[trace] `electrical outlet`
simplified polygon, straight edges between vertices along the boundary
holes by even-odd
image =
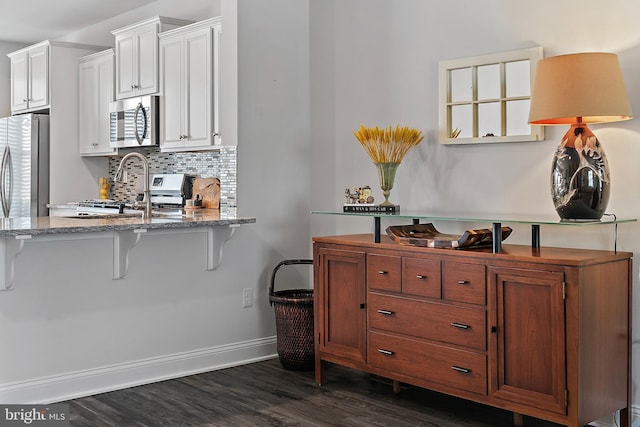
[[[247,307],[251,307],[253,304],[253,289],[251,288],[247,288],[243,289],[243,302],[242,306],[246,308]]]

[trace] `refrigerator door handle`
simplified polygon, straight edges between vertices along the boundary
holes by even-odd
[[[10,213],[11,200],[12,196],[11,194],[12,190],[11,185],[11,181],[8,189],[7,186],[7,175],[12,176],[12,169],[11,154],[9,146],[7,145],[4,150],[0,167],[0,201],[2,206],[2,210],[5,218],[8,218]]]

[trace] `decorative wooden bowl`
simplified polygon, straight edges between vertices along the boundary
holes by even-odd
[[[431,223],[426,224],[421,224],[397,226],[390,226],[386,228],[386,232],[393,241],[399,244],[435,248],[459,249],[485,247],[492,246],[493,242],[493,233],[491,229],[468,229],[461,235],[440,233]],[[512,229],[507,226],[502,226],[502,240],[506,239],[511,233]]]

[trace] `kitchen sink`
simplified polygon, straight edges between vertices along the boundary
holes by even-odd
[[[124,213],[120,214],[116,213],[105,214],[97,213],[91,213],[89,214],[85,214],[69,216],[64,216],[65,218],[76,219],[101,219],[122,218],[142,218],[142,213]]]
[[[80,215],[64,216],[65,218],[76,219],[106,219],[129,218],[142,218],[142,211],[137,212],[113,213],[89,213]],[[186,215],[180,210],[174,210],[158,211],[154,210],[152,213],[152,219],[181,220]]]

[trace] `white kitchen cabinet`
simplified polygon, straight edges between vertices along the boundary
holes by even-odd
[[[221,145],[219,126],[219,42],[221,34],[221,19],[217,17],[159,34],[160,52],[160,141],[161,151],[187,151],[215,149]]]
[[[13,114],[44,109],[48,107],[49,103],[49,44],[46,42],[9,54],[11,62],[11,110]]]
[[[191,21],[163,17],[159,16],[112,31],[115,38],[116,89],[116,99],[122,99],[142,95],[158,93],[158,33],[169,30],[191,23]]]
[[[111,155],[117,154],[119,150],[110,147],[109,110],[109,103],[114,100],[114,52],[112,48],[104,51],[80,58],[78,65],[78,81],[79,85],[78,102],[78,121],[79,151],[82,156]]]
[[[29,69],[31,65],[31,88],[21,90],[31,91],[30,98],[47,98],[45,102],[33,103],[20,107],[12,106],[12,114],[20,114],[26,112],[43,111],[49,114],[49,202],[62,202],[85,199],[88,194],[97,193],[97,178],[104,173],[106,159],[81,159],[78,153],[78,122],[79,118],[78,105],[78,59],[108,48],[104,46],[97,46],[55,41],[44,41],[7,54],[8,59],[12,63],[11,76],[12,99],[16,98],[16,90],[21,86],[20,81],[24,82],[29,80]],[[34,77],[46,75],[44,80]],[[35,94],[44,93],[44,97]]]

